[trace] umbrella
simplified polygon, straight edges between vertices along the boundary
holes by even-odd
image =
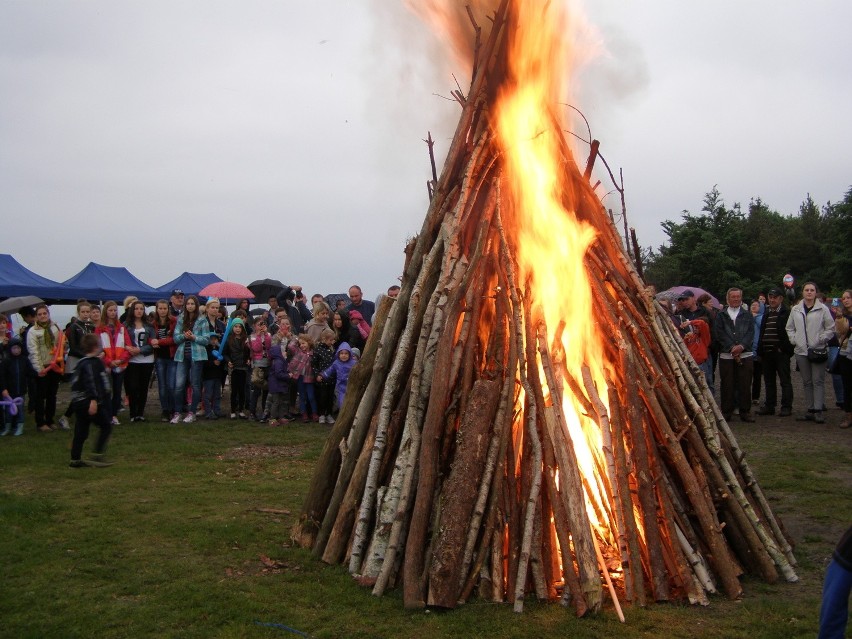
[[[263,315],[263,313],[267,312],[268,309],[262,308],[254,308],[249,311],[249,316],[254,317],[258,316]]]
[[[45,301],[37,296],[30,295],[25,296],[13,297],[8,298],[0,303],[0,312],[6,312],[11,311],[16,312],[23,307],[30,307]]]
[[[697,298],[703,294],[707,294],[710,295],[712,305],[716,308],[721,308],[721,305],[716,297],[701,288],[693,286],[678,286],[672,287],[656,295],[656,299],[663,300],[675,301],[682,292],[686,290],[691,290]]]
[[[236,282],[223,281],[210,284],[203,288],[199,293],[200,297],[210,296],[217,297],[221,299],[242,299],[244,298],[251,299],[255,298],[253,292],[246,287]]]
[[[269,297],[278,295],[286,286],[278,280],[272,279],[260,279],[250,283],[247,287],[254,295],[256,299],[265,302]]]

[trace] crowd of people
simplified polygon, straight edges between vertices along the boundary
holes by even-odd
[[[733,286],[726,292],[726,305],[716,310],[708,293],[697,296],[688,288],[679,295],[671,308],[672,319],[682,335],[689,350],[705,377],[710,390],[714,388],[716,370],[719,375],[719,404],[726,421],[737,414],[742,421],[755,422],[752,406],[757,406],[756,415],[776,415],[785,417],[793,415],[793,389],[791,375],[794,366],[801,376],[806,411],[794,418],[821,424],[826,422],[826,376],[830,376],[837,406],[845,413],[839,425],[843,429],[852,426],[852,343],[849,338],[852,319],[852,290],[845,290],[835,304],[827,304],[814,282],[807,282],[802,286],[801,299],[789,307],[787,303],[789,289],[774,288],[759,294],[748,305],[744,303],[742,290]],[[777,389],[781,385],[780,403]]]
[[[70,417],[76,417],[71,466],[104,464],[103,454],[113,426],[119,425],[119,413],[126,410],[130,422],[146,421],[149,388],[156,375],[161,421],[173,424],[194,422],[198,419],[250,419],[276,426],[298,418],[305,422],[333,423],[345,391],[350,371],[357,362],[369,336],[377,304],[364,299],[360,286],[351,286],[348,299],[338,299],[333,310],[322,294],[314,294],[309,304],[300,286],[289,286],[267,299],[268,308],[250,309],[249,299],[242,299],[230,313],[217,298],[200,299],[175,288],[169,299],[158,300],[150,312],[146,303],[129,296],[120,308],[115,300],[98,305],[80,299],[75,315],[63,330],[51,318],[47,304],[19,309],[23,324],[17,332],[11,330],[7,316],[0,314],[0,384],[4,418],[1,436],[23,434],[25,415],[32,412],[38,431],[70,430]],[[80,455],[92,422],[101,428],[93,456],[84,462]],[[71,381],[71,402],[57,420],[57,392],[63,378]],[[230,410],[222,408],[222,390],[230,384]],[[397,297],[398,285],[388,288],[387,297]]]

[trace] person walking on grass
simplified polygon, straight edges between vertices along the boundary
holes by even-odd
[[[825,358],[817,361],[811,354],[813,349],[823,349],[827,351],[827,345],[835,333],[834,321],[827,307],[817,298],[818,290],[815,282],[805,282],[802,291],[802,301],[792,308],[786,324],[786,330],[789,340],[793,344],[796,362],[803,383],[807,411],[804,415],[797,417],[797,421],[813,421],[820,424],[825,422],[824,385],[826,370]]]
[[[91,333],[81,337],[81,348],[87,354],[77,363],[71,386],[71,401],[75,409],[75,424],[71,452],[71,460],[69,466],[73,468],[80,468],[89,466],[105,467],[113,464],[105,458],[106,447],[112,432],[110,375],[100,358],[102,348],[99,338]],[[100,430],[93,452],[86,461],[82,459],[82,449],[89,435],[90,427],[93,422]]]

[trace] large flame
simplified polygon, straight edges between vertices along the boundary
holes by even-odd
[[[577,219],[574,211],[566,207],[565,172],[561,134],[564,127],[556,107],[565,97],[570,70],[570,59],[564,34],[568,32],[567,14],[558,3],[515,2],[517,26],[509,30],[508,65],[510,78],[501,88],[496,110],[496,128],[505,160],[505,173],[514,204],[518,252],[522,281],[529,281],[535,302],[539,304],[551,335],[560,321],[566,322],[563,337],[566,369],[578,380],[583,380],[581,366],[589,366],[602,400],[606,402],[602,336],[595,322],[595,302],[584,261],[585,253],[597,235],[590,225]],[[598,470],[605,467],[600,458],[601,442],[598,427],[584,415],[580,404],[571,393],[566,393],[563,406],[582,474],[586,481],[590,518],[599,525],[606,501],[597,487],[603,480]]]

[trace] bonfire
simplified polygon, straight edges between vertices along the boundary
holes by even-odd
[[[381,306],[361,363],[353,370],[344,404],[317,467],[294,538],[327,563],[345,562],[355,578],[378,595],[401,586],[406,607],[454,607],[474,596],[512,603],[519,612],[527,596],[570,603],[579,615],[600,610],[607,592],[620,616],[620,603],[677,600],[706,604],[710,593],[741,596],[740,576],[751,571],[767,581],[796,580],[792,550],[701,374],[661,307],[653,299],[624,250],[620,236],[566,142],[563,106],[566,54],[559,3],[505,0],[479,24],[472,10],[465,16],[474,38],[472,83],[467,93],[453,92],[463,110],[440,177],[432,183],[430,205],[421,232],[407,246],[401,293]]]

